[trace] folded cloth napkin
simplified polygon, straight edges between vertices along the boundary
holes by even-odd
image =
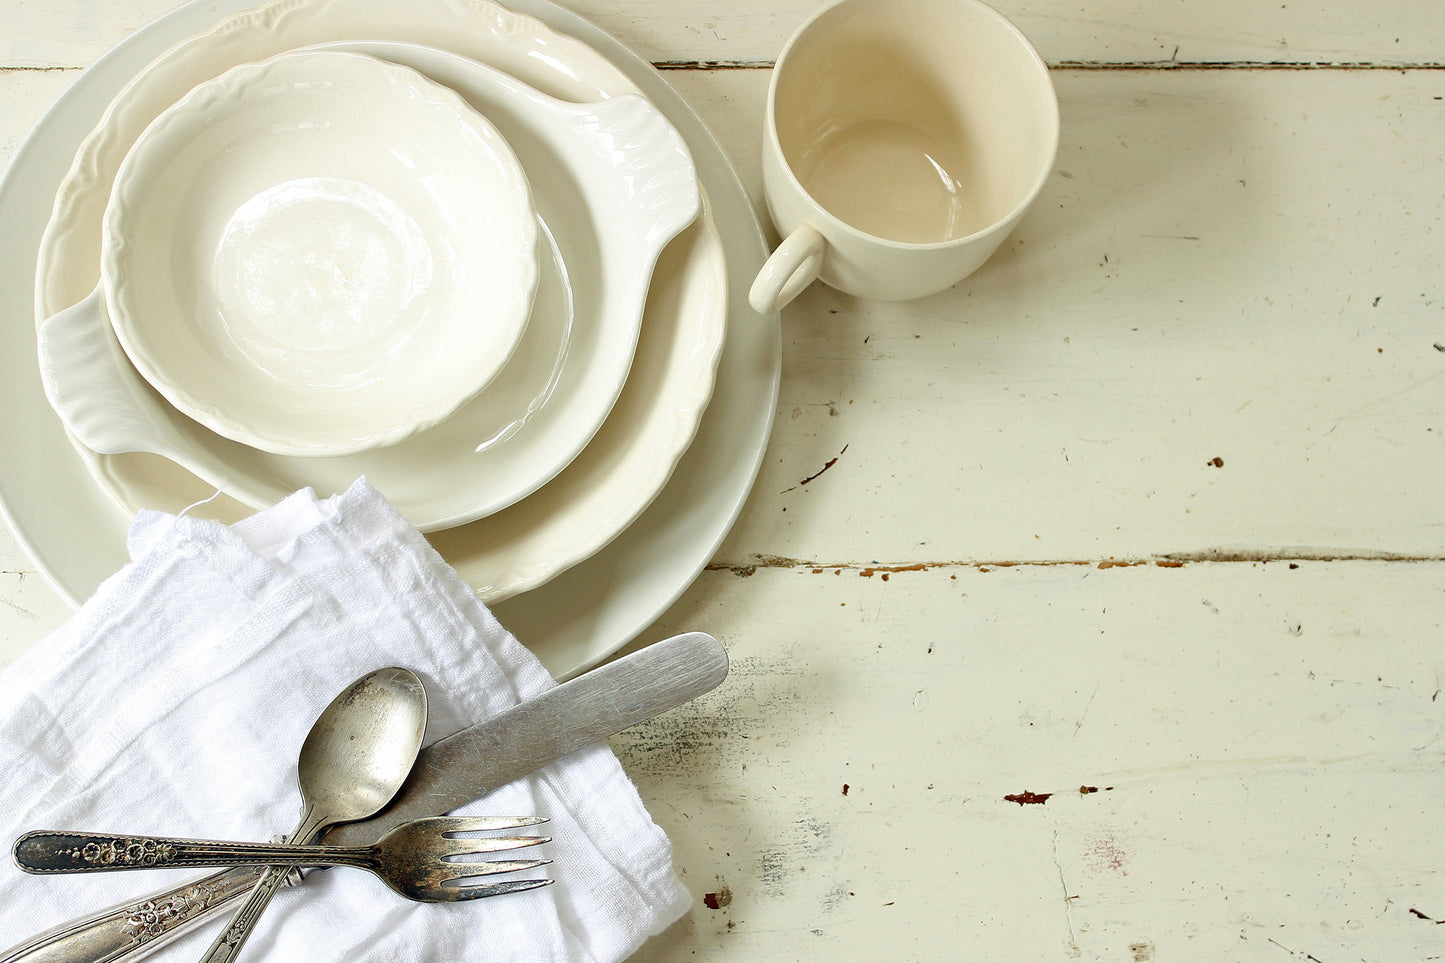
[[[362,482],[324,502],[304,491],[232,527],[189,517],[142,512],[129,534],[130,563],[108,580],[71,620],[0,673],[0,816],[6,849],[25,830],[59,828],[237,840],[266,840],[291,831],[301,814],[295,762],[316,715],[348,684],[372,669],[401,664],[422,677],[429,695],[428,743],[554,685],[539,661],[504,629],[458,576],[373,488]],[[369,873],[343,869],[311,874],[301,886],[280,890],[246,946],[247,957],[272,961],[619,961],[686,911],[691,899],[673,871],[670,842],[650,817],[610,749],[598,744],[503,787],[457,813],[550,816],[542,830],[555,841],[524,852],[551,858],[552,887],[472,902],[427,905],[402,899]],[[25,875],[7,858],[0,869],[0,949],[63,921],[197,877],[195,869],[40,877]],[[168,946],[153,959],[195,960],[222,925],[214,922]]]

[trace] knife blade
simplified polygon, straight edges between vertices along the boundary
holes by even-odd
[[[702,695],[719,685],[728,674],[727,652],[716,639],[702,633],[689,633],[661,641],[582,675],[422,749],[411,775],[388,807],[367,820],[336,827],[321,837],[326,844],[365,846],[395,826],[418,817],[440,815],[584,747]],[[251,890],[261,869],[233,869],[66,923],[29,939],[0,955],[0,963],[115,963],[145,957],[219,913],[230,900]]]

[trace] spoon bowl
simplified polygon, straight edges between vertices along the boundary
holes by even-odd
[[[389,667],[365,675],[341,692],[318,717],[302,746],[298,764],[298,780],[303,803],[302,818],[285,843],[306,844],[331,825],[367,818],[385,806],[405,782],[420,749],[427,715],[425,688],[415,674],[405,668]],[[235,958],[269,901],[289,873],[290,865],[271,865],[204,956],[201,963],[221,963]]]
[[[361,820],[380,810],[395,795],[420,750],[427,714],[425,690],[416,675],[407,669],[394,667],[373,672],[349,686],[319,717],[302,745],[298,765],[298,777],[303,799],[330,816],[328,824]]]

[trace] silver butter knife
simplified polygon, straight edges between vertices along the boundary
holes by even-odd
[[[556,760],[708,692],[721,683],[728,673],[727,653],[717,640],[703,633],[690,633],[665,640],[591,671],[423,749],[411,775],[391,804],[371,819],[336,827],[321,838],[327,845],[370,845],[395,826],[419,817],[441,815]],[[263,868],[231,869],[72,921],[35,936],[0,955],[0,963],[112,963],[147,956],[220,912],[227,902],[250,891]]]

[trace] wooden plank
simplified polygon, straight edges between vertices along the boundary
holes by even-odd
[[[1432,0],[1394,0],[1370,5],[1349,0],[1300,0],[1286,4],[1228,0],[1205,4],[1120,0],[1084,5],[1064,0],[1000,0],[995,5],[1019,25],[1051,63],[1263,62],[1305,64],[1438,64],[1445,56],[1445,24]],[[770,63],[797,25],[822,4],[811,0],[782,0],[774,3],[680,4],[666,0],[571,0],[564,4],[624,41],[643,56],[660,63]],[[0,4],[0,66],[84,66],[128,34],[174,6],[174,0],[135,0],[122,4],[58,0],[47,3],[6,0]]]
[[[71,615],[71,609],[57,595],[14,546],[9,532],[5,531],[0,541],[0,599],[0,665],[5,665],[35,645]]]
[[[175,0],[129,0],[123,3],[95,3],[88,0],[52,0],[48,3],[29,0],[0,0],[0,66],[34,68],[86,66],[137,29],[176,6]]]
[[[730,679],[709,697],[614,739],[618,753],[676,847],[676,861],[698,903],[687,919],[648,945],[636,960],[1115,960],[1369,960],[1416,961],[1437,958],[1445,905],[1444,846],[1436,835],[1441,730],[1441,563],[1196,563],[1177,568],[1014,567],[863,575],[849,570],[713,572],[652,631],[656,637],[687,626],[715,632],[729,645]]]
[[[16,541],[8,526],[0,522],[0,665],[8,663],[61,623],[71,612],[40,575],[26,552]],[[44,111],[76,75],[74,71],[54,70],[0,70],[0,170],[4,167]],[[0,237],[0,257],[6,251],[6,242]]]
[[[71,70],[0,70],[0,171],[4,170],[12,155],[47,108],[64,90],[78,73]]]
[[[731,564],[1079,560],[1256,555],[1437,557],[1445,553],[1445,505],[1437,495],[1445,467],[1445,331],[1439,323],[1445,250],[1438,158],[1445,155],[1445,74],[1432,72],[1130,71],[1056,71],[1064,122],[1057,170],[1019,231],[984,269],[943,295],[901,304],[861,301],[816,285],[784,313],[785,364],[778,422],[758,488],[721,561]],[[680,72],[674,80],[710,122],[754,189],[766,71]]]

